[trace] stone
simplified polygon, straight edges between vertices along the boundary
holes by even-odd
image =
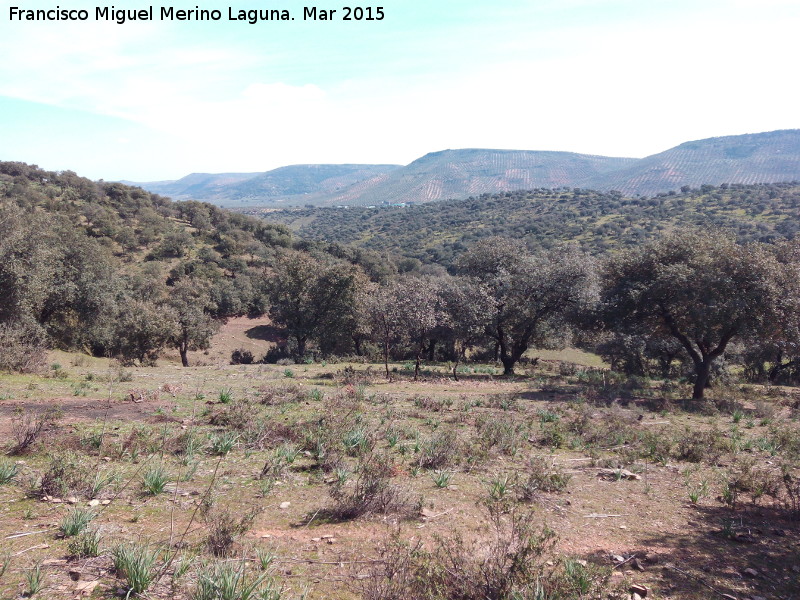
[[[81,596],[90,596],[94,590],[99,584],[99,580],[94,580],[92,581],[85,581],[79,582],[76,586],[76,591],[80,592]]]
[[[72,504],[77,504],[78,502],[78,498],[74,496],[71,496],[66,499],[66,501],[67,503]]]
[[[638,559],[639,558],[634,558],[632,562],[633,567],[636,569],[640,571],[645,571],[644,567]]]
[[[612,557],[611,557],[614,562],[621,563],[625,561],[625,558],[619,555],[612,555]]]
[[[285,501],[285,502],[280,503],[279,508],[282,509],[287,509],[289,508],[291,504],[289,501]]]
[[[110,504],[111,502],[111,500],[107,499],[101,501],[101,505],[106,506]]]
[[[648,594],[649,589],[645,586],[640,584],[633,584],[629,589],[630,594],[638,594],[641,598],[645,598]]]
[[[335,537],[331,537],[326,540],[328,544],[332,544],[338,541],[337,540]]]
[[[62,499],[58,498],[51,498],[50,502],[56,504],[60,504],[63,502]]]
[[[96,499],[93,499],[88,502],[88,506],[93,507],[99,506],[100,504],[100,500]]]
[[[747,568],[742,571],[743,575],[744,575],[751,578],[758,578],[759,576],[759,571],[753,568]]]

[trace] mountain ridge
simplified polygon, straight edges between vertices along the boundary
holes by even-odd
[[[485,149],[479,148],[447,149],[427,153],[405,166],[378,164],[312,164],[290,165],[260,173],[193,174],[176,181],[140,183],[126,182],[177,199],[206,200],[226,207],[291,206],[310,204],[321,206],[398,204],[419,203],[528,189],[568,187],[593,189],[604,192],[616,190],[628,195],[651,195],[706,184],[736,183],[751,184],[800,180],[800,128],[767,132],[717,137],[688,141],[659,153],[642,158],[611,157],[562,151]]]

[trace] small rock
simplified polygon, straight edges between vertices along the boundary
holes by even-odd
[[[103,456],[103,461],[108,462],[110,462],[112,460],[111,457],[105,456],[104,458]]]
[[[612,557],[611,557],[614,562],[621,563],[625,561],[625,558],[619,555],[612,555]]]
[[[575,561],[578,564],[584,567],[587,567],[588,563],[586,560],[579,559]]]
[[[425,518],[430,518],[435,517],[437,513],[427,508],[422,508],[420,512],[420,515]]]
[[[638,559],[639,558],[634,558],[632,562],[632,566],[636,569],[640,571],[644,571],[645,570],[643,566]]]
[[[643,598],[647,596],[649,590],[646,586],[639,584],[633,584],[629,589],[630,594],[636,594]]]
[[[314,539],[313,537],[311,541],[316,542],[322,541],[320,537],[315,537]]]
[[[322,534],[321,539],[330,539],[334,538],[334,535],[328,534],[327,535],[323,535]]]
[[[331,537],[326,540],[328,544],[332,544],[336,542],[337,540],[337,538],[333,537]]]
[[[260,536],[263,539],[270,538],[273,537],[269,534],[264,534]]]
[[[111,502],[111,500],[107,499],[101,501],[101,505],[106,506],[110,504]]]
[[[289,508],[291,504],[289,501],[285,501],[285,502],[280,503],[279,508],[282,509],[287,509]]]
[[[742,571],[743,575],[744,575],[751,578],[758,578],[759,576],[759,571],[753,568],[747,568]]]
[[[644,555],[644,560],[649,563],[653,564],[657,564],[659,562],[659,558],[658,554],[652,553],[648,553]]]
[[[58,498],[52,498],[50,501],[50,502],[55,504],[59,504],[63,502],[62,499]]]
[[[41,498],[42,503],[43,502],[51,502],[53,498],[48,495],[46,495]]]
[[[620,524],[619,529],[624,530],[628,529],[626,525],[621,525]]]
[[[88,502],[88,506],[93,507],[100,505],[100,500],[96,499],[93,499]]]
[[[82,596],[90,596],[99,583],[99,580],[92,581],[87,581],[79,582],[76,586],[76,591],[80,592]]]
[[[78,498],[74,496],[73,496],[66,498],[66,502],[70,504],[77,504],[78,502]]]
[[[643,600],[643,597],[637,593],[632,593],[631,596],[631,600]]]

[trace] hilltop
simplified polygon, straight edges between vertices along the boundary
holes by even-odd
[[[800,129],[711,138],[683,143],[676,147],[641,159],[599,156],[569,152],[481,149],[452,149],[429,153],[405,166],[389,165],[293,165],[261,173],[194,174],[177,181],[138,184],[147,190],[181,199],[208,200],[220,205],[235,207],[320,205],[324,206],[361,206],[428,202],[538,188],[575,187],[593,189],[604,192],[617,191],[630,196],[655,194],[703,185],[772,183],[800,180]]]

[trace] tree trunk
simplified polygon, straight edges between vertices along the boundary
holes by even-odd
[[[306,337],[297,337],[297,353],[299,358],[302,359],[305,357],[306,347]]]
[[[514,374],[514,367],[517,361],[513,357],[504,353],[500,355],[500,359],[504,367],[503,375],[509,376]]]
[[[181,343],[179,349],[182,365],[184,367],[189,367],[188,354],[188,345]]]
[[[388,363],[389,355],[389,347],[388,338],[384,338],[384,359],[386,376],[387,380],[391,381],[391,377],[390,375]]]
[[[435,358],[435,349],[437,341],[435,339],[431,339],[430,342],[429,346],[427,350],[428,354],[428,361],[433,362]]]
[[[703,361],[695,364],[696,380],[694,386],[692,400],[702,400],[704,397],[704,392],[709,380],[710,370],[712,359],[705,357]]]
[[[422,350],[420,347],[416,355],[415,368],[414,377],[414,381],[417,381],[418,379],[419,372],[420,368],[420,358]]]

